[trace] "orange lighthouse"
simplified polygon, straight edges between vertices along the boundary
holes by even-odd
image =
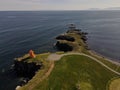
[[[35,58],[36,57],[33,50],[31,50],[30,49],[29,54],[31,58]]]

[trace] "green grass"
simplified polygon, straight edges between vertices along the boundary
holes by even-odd
[[[43,62],[45,61],[49,54],[50,56],[50,53],[44,53],[42,54],[37,54],[35,58],[30,58],[25,61],[28,62],[36,62],[36,63],[40,61]]]
[[[120,72],[120,66],[113,63],[108,60],[105,59],[108,59],[101,56],[98,56],[98,55],[94,53],[90,53],[88,52],[87,54],[97,59],[109,67],[113,69],[118,72]]]
[[[66,53],[62,51],[58,51],[60,52],[56,52],[56,54],[60,55]]]
[[[81,36],[75,33],[71,33],[69,34],[68,32],[68,35],[74,37],[76,41],[75,40],[76,44],[78,47],[75,49],[76,51],[84,53],[94,57],[102,62],[108,66],[116,71],[120,72],[120,66],[116,65],[117,64],[112,63],[109,61],[105,60],[105,58],[97,56],[96,53],[90,54],[92,53],[89,53],[87,49],[86,50],[85,45],[86,45],[81,38]],[[79,44],[82,46],[78,46]]]
[[[99,60],[105,64],[109,67],[113,69],[118,72],[120,72],[120,66],[119,66],[115,64],[110,62],[111,61],[105,60],[106,59],[101,56],[99,56],[95,53],[92,53],[92,54],[89,52],[90,51],[85,48],[86,44],[86,42],[85,44],[81,38],[81,36],[75,33],[67,33],[67,35],[75,38],[75,40],[74,44],[70,43],[67,41],[66,42],[75,48],[74,49],[73,51],[78,52],[80,52],[81,54],[81,52],[91,56],[94,57]]]
[[[80,88],[80,90],[106,90],[106,86],[109,80],[110,80],[115,77],[119,77],[117,75],[112,72],[108,70],[104,67],[99,64],[91,59],[87,57],[78,55],[70,55],[68,56],[64,56],[61,60],[56,62],[55,65],[55,66],[50,76],[46,79],[37,85],[36,86],[33,90],[77,90],[77,88]]]
[[[52,62],[51,63],[46,61],[45,61],[49,53],[45,54],[41,54],[37,55],[37,57],[33,59],[30,59],[27,61],[31,62],[44,61],[45,68],[42,71],[40,70],[29,83],[22,87],[20,90],[30,90],[28,89],[32,86],[34,86],[32,90],[107,90],[109,81],[113,79],[114,78],[118,78],[119,76],[112,72],[107,69],[98,63],[91,59],[87,57],[78,55],[73,55],[65,56],[59,61],[55,62],[55,66],[52,72],[49,77],[44,80],[38,84],[36,84],[36,81],[39,82],[39,79],[46,73],[49,68]],[[89,55],[94,57],[102,62],[111,68],[117,71],[120,71],[120,68],[118,68],[118,65],[117,65],[105,60],[105,58],[100,57],[95,54],[93,54],[89,53],[87,49],[85,47],[85,43],[81,40],[81,36],[78,35],[74,33],[68,33],[68,34],[76,39],[74,43],[68,42],[68,44],[71,44],[74,48],[73,52],[74,51],[77,52],[81,52]],[[57,54],[63,54],[63,52],[57,52]]]

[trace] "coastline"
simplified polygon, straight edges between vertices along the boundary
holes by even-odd
[[[120,68],[115,68],[120,66],[120,63],[109,58],[94,51],[95,50],[88,49],[88,44],[85,42],[87,41],[86,34],[85,32],[81,32],[81,30],[75,29],[73,30],[67,32],[67,33],[60,35],[59,34],[59,39],[57,39],[56,47],[60,49],[62,49],[60,50],[65,52],[61,54],[61,56],[65,54],[67,55],[67,53],[73,52],[73,54],[75,53],[79,53],[79,55],[83,53],[86,56],[93,57],[91,58],[95,60],[93,61],[97,61],[97,63],[101,64],[103,66],[113,72],[119,73],[120,72],[116,70]],[[31,80],[30,78],[30,81],[27,81],[29,82],[20,88],[27,86],[29,87],[29,84],[33,84],[34,87],[34,79],[33,81],[34,77],[39,83],[39,80],[37,80],[36,73]],[[45,73],[44,73],[39,72],[43,69],[40,70],[40,68],[38,72],[41,76],[39,76],[40,78],[43,77]],[[47,61],[49,55],[53,54],[54,53],[50,53],[46,56],[44,57],[46,58],[42,58],[46,61]],[[40,58],[42,59],[41,55],[39,58],[38,56],[38,60],[40,60]],[[45,68],[46,70],[47,65],[46,64]],[[45,72],[48,71],[48,70],[45,71]],[[50,73],[52,71],[51,69]],[[58,58],[60,57],[55,57]],[[57,53],[56,51],[55,53]],[[44,77],[43,79],[45,79]],[[22,90],[21,88],[20,90]],[[69,47],[71,48],[68,48]],[[54,63],[54,60],[53,61]],[[113,66],[115,67],[112,67]],[[50,68],[47,68],[48,69]],[[42,75],[43,73],[43,76]]]
[[[117,65],[120,65],[119,61],[120,62],[119,60],[116,60],[109,57],[103,55],[93,50],[91,50],[87,51],[91,54],[96,56],[100,58],[104,58],[105,60]]]

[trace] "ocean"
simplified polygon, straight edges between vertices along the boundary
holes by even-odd
[[[54,52],[56,51],[53,45],[56,42],[55,37],[60,34],[66,32],[68,28],[68,24],[74,23],[75,24],[77,28],[81,29],[83,31],[88,33],[87,38],[88,36],[88,41],[87,41],[89,48],[102,55],[106,57],[108,57],[119,62],[120,62],[120,11],[0,11],[0,90],[14,90],[16,86],[17,85],[18,85],[21,78],[16,77],[16,76],[11,68],[12,63],[13,65],[14,58],[19,57],[27,53],[31,49],[32,49],[37,53],[50,52]]]

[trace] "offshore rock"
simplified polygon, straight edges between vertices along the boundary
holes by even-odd
[[[60,35],[55,38],[58,40],[65,40],[73,42],[75,41],[74,37],[73,37],[66,35]]]

